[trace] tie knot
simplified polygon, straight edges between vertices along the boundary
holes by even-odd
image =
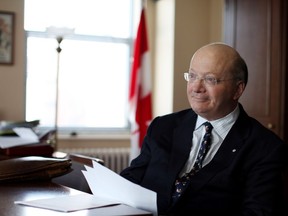
[[[213,127],[210,122],[205,122],[204,124],[206,133],[211,133],[211,131]]]

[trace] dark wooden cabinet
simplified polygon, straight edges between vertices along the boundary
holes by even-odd
[[[257,119],[265,126],[269,128],[285,140],[288,140],[286,121],[287,117],[287,75],[287,5],[286,0],[225,0],[225,16],[224,33],[225,37],[224,41],[238,50],[247,63],[249,72],[249,78],[247,87],[240,101],[244,106],[249,114]]]

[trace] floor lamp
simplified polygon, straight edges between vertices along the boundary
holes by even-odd
[[[57,53],[57,63],[56,80],[56,88],[55,111],[55,141],[54,146],[57,151],[58,143],[58,116],[59,98],[59,84],[60,60],[60,54],[62,50],[61,45],[62,40],[63,42],[63,37],[61,36],[57,36],[56,38],[58,45],[56,49]]]
[[[58,146],[58,122],[58,118],[59,98],[59,86],[60,66],[60,54],[62,50],[61,45],[62,40],[63,42],[64,37],[70,35],[74,33],[74,29],[64,28],[50,27],[45,30],[49,33],[47,34],[49,34],[56,38],[57,43],[58,45],[56,49],[57,53],[57,60],[56,79],[56,86],[55,105],[55,122],[54,126],[55,130],[54,140],[53,142],[55,150],[57,150]]]

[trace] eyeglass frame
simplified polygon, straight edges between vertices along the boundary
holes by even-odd
[[[200,78],[199,77],[197,74],[190,72],[184,72],[184,78],[187,82],[192,83],[197,80],[204,81],[204,84],[211,85],[209,86],[214,86],[218,84],[223,81],[236,80],[239,78],[222,79],[218,79],[215,77],[210,76],[212,75],[205,75],[204,77]],[[192,75],[190,74],[195,75],[195,78],[193,79],[190,77],[189,79],[189,75]]]

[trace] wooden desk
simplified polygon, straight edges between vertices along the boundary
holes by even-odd
[[[88,185],[81,171],[84,169],[84,164],[88,165],[92,165],[93,158],[84,157],[75,155],[71,157],[72,163],[72,172],[68,173],[68,174],[45,181],[38,181],[20,182],[0,184],[0,215],[3,216],[72,216],[101,216],[134,215],[151,216],[154,214],[125,205],[119,205],[78,211],[66,213],[50,210],[14,204],[14,201],[26,201],[35,199],[50,198],[68,195],[73,195],[85,193],[91,193]],[[4,160],[12,157],[0,155],[0,160]]]
[[[59,185],[50,181],[44,181],[40,182],[28,182],[4,184],[0,184],[0,212],[1,216],[67,216],[90,216],[95,215],[99,216],[126,215],[134,215],[151,216],[152,214],[148,212],[141,210],[125,205],[118,205],[107,207],[90,209],[88,210],[83,210],[67,213],[60,212],[38,208],[15,204],[14,205],[14,201],[32,200],[34,199],[49,198],[62,196],[67,195],[71,195],[85,193],[80,191],[67,187]]]

